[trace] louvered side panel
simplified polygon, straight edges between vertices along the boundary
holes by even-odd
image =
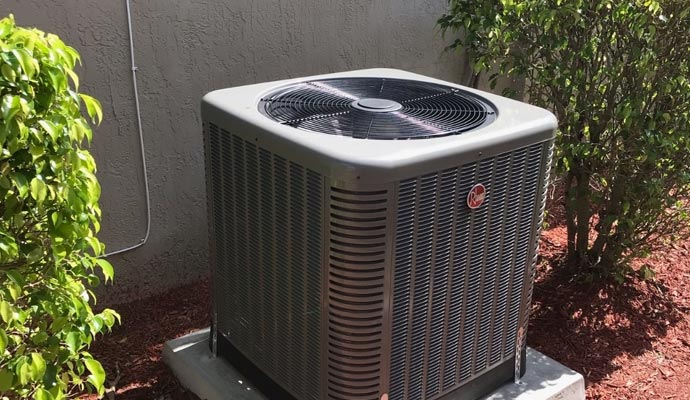
[[[323,229],[324,222],[323,207],[324,179],[318,174],[309,170],[306,177],[307,216],[306,221],[307,226],[306,247],[306,260],[307,268],[305,272],[306,278],[306,333],[302,339],[306,357],[305,362],[308,367],[302,369],[305,384],[304,393],[308,393],[311,399],[317,398],[322,399],[321,388],[319,384],[321,375],[323,375],[322,361],[322,314],[323,292],[322,279],[324,274],[323,267],[323,240],[325,233]]]
[[[275,191],[274,184],[274,157],[270,152],[264,149],[259,149],[259,175],[260,191],[258,204],[260,209],[259,213],[260,247],[260,266],[259,270],[262,278],[261,293],[269,291],[273,293],[277,292],[275,285],[277,284],[275,265],[275,251],[277,239],[274,228]],[[264,365],[271,363],[270,355],[275,353],[277,347],[275,338],[272,331],[273,323],[276,319],[276,309],[271,298],[262,297],[259,301],[260,325],[260,335],[256,338],[259,347],[265,349],[264,354],[260,355],[260,362]]]
[[[430,315],[427,333],[427,356],[424,375],[426,377],[425,394],[430,397],[441,392],[441,372],[443,357],[443,348],[446,332],[446,308],[449,292],[451,246],[453,237],[453,226],[454,218],[453,211],[457,206],[459,197],[456,191],[458,170],[454,169],[439,173],[439,181],[437,195],[437,204],[435,217],[434,240],[435,244],[433,250],[432,265],[439,266],[433,270],[432,289],[433,296],[429,309]]]
[[[415,265],[413,272],[413,297],[408,331],[409,335],[408,339],[411,348],[418,351],[411,351],[408,375],[408,379],[410,387],[409,398],[422,398],[424,361],[426,355],[427,323],[430,316],[428,310],[430,298],[433,242],[436,211],[438,176],[435,174],[422,177],[418,182],[419,188],[417,201],[418,205],[418,219],[416,223],[415,242],[415,248],[413,252],[413,261]]]
[[[395,263],[393,295],[393,314],[391,344],[391,366],[390,399],[407,399],[407,370],[409,349],[408,342],[408,311],[410,307],[412,296],[411,296],[413,253],[417,207],[417,181],[415,179],[401,182],[398,189],[395,252]]]
[[[514,254],[517,244],[517,229],[519,221],[521,208],[513,205],[519,205],[522,195],[522,186],[526,172],[527,150],[523,149],[512,154],[510,174],[507,184],[506,204],[505,217],[500,245],[499,279],[496,288],[496,306],[495,313],[496,317],[491,324],[490,356],[489,360],[490,366],[503,360],[506,343],[506,323],[508,319],[502,316],[508,315],[509,292],[513,291],[516,287],[514,271],[515,269]]]
[[[530,255],[528,261],[525,284],[523,288],[523,298],[521,304],[521,324],[518,330],[518,335],[516,347],[515,377],[520,376],[521,368],[520,358],[522,353],[526,346],[526,337],[531,307],[534,281],[536,272],[536,262],[538,257],[539,237],[543,226],[544,212],[546,204],[546,194],[550,179],[554,146],[553,142],[544,143],[540,156],[543,158],[541,162],[542,168],[537,197],[537,212],[534,218],[533,228],[536,232],[531,238],[532,242]],[[536,150],[532,157],[537,157]]]
[[[488,222],[489,227],[485,241],[484,256],[484,268],[479,298],[479,317],[475,332],[474,347],[476,351],[474,356],[472,369],[475,374],[484,370],[489,366],[488,359],[490,333],[491,327],[497,316],[495,312],[497,305],[496,289],[501,278],[499,274],[499,254],[502,248],[501,243],[493,242],[494,238],[502,238],[508,209],[506,202],[506,190],[510,169],[511,154],[504,154],[495,158],[491,181],[494,188],[490,203],[488,207]]]
[[[535,235],[536,196],[543,162],[542,143],[455,168],[399,182],[397,193],[397,216],[394,249],[390,392],[392,400],[415,399],[435,399],[463,385],[514,355],[505,349],[515,348],[517,326],[522,290],[526,280],[526,255],[531,253],[530,237]],[[470,210],[467,204],[467,194],[476,183],[482,183],[486,189],[485,201],[477,210]]]
[[[300,399],[321,400],[319,378],[321,371],[321,321],[323,233],[323,178],[319,175],[228,132],[213,126],[209,131],[211,184],[214,207],[212,218],[215,233],[213,239],[216,250],[214,258],[214,304],[218,315],[217,326],[219,331],[239,350],[285,389]]]
[[[463,194],[468,193],[474,184],[476,163],[461,167],[457,187],[458,192],[456,206],[453,212],[454,219],[453,236],[451,247],[450,269],[451,273],[448,291],[445,320],[446,338],[443,345],[444,349],[444,365],[442,370],[443,392],[455,386],[457,382],[461,331],[464,327],[462,319],[463,305],[463,298],[465,293],[466,283],[468,252],[472,211],[462,203],[465,201]]]
[[[262,324],[260,310],[263,300],[253,298],[254,293],[261,293],[264,280],[259,261],[261,239],[260,238],[261,228],[254,226],[256,221],[260,221],[260,212],[259,177],[260,165],[258,161],[258,147],[248,142],[243,142],[245,161],[245,211],[245,233],[246,239],[244,268],[241,273],[248,278],[240,295],[246,299],[245,308],[246,312],[244,317],[248,324],[248,331],[255,336],[247,339],[262,362],[264,344],[260,338],[257,340],[256,335],[260,337]]]
[[[238,201],[235,191],[236,180],[238,180],[233,163],[234,158],[233,151],[232,136],[219,132],[219,154],[223,176],[213,178],[222,181],[222,197],[224,202],[216,205],[215,210],[222,209],[225,219],[220,222],[224,227],[226,234],[222,241],[217,240],[216,247],[223,248],[224,258],[216,259],[216,267],[219,271],[218,275],[224,286],[218,288],[217,295],[220,297],[216,300],[218,316],[218,329],[222,330],[221,325],[228,325],[227,332],[239,336],[239,331],[235,328],[240,326],[237,313],[226,313],[226,310],[234,310],[239,308],[237,303],[239,292],[238,285],[239,281],[233,277],[239,275],[236,249],[234,245],[238,241],[236,212],[238,208]]]
[[[327,397],[333,400],[378,400],[380,396],[381,357],[383,344],[385,280],[387,247],[388,201],[389,194],[387,190],[367,191],[352,191],[331,186],[329,196],[328,274],[327,351]]]
[[[460,381],[466,381],[472,374],[472,363],[476,355],[477,349],[474,344],[475,340],[475,333],[478,326],[478,318],[481,283],[485,276],[484,252],[488,242],[487,230],[489,212],[494,194],[494,186],[490,183],[486,187],[486,199],[484,205],[478,209],[473,211],[470,221],[470,240],[468,254],[468,262],[466,270],[465,283],[466,288],[463,298],[463,328],[461,332],[459,375]],[[494,159],[488,159],[482,161],[478,166],[475,178],[477,183],[490,182],[494,167]]]
[[[504,358],[510,357],[516,354],[519,324],[521,317],[520,312],[523,307],[525,299],[523,293],[528,265],[528,257],[532,235],[536,233],[538,229],[535,225],[537,192],[540,185],[538,179],[541,174],[543,145],[539,145],[528,149],[525,170],[525,177],[522,189],[520,212],[520,217],[518,222],[514,260],[515,265],[511,280],[507,324],[506,340],[504,350]]]
[[[290,295],[290,276],[292,272],[290,264],[290,256],[289,252],[290,246],[288,208],[290,204],[288,174],[288,162],[282,157],[274,156],[273,171],[275,193],[274,208],[273,235],[275,243],[274,263],[272,267],[275,271],[275,280],[273,284],[273,291],[271,295],[274,299],[273,303],[275,322],[271,327],[271,335],[275,341],[275,349],[277,356],[272,357],[269,366],[276,375],[279,382],[289,382],[291,373],[282,366],[288,364],[291,355],[285,351],[288,345],[289,334],[292,328],[290,321],[291,300]]]

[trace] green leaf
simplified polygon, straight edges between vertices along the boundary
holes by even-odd
[[[84,94],[80,94],[80,98],[81,97],[86,107],[88,114],[91,118],[96,124],[100,124],[102,120],[102,110],[100,102],[96,99],[88,95]]]
[[[105,372],[101,364],[97,360],[93,359],[85,359],[84,363],[86,367],[91,374],[87,380],[101,393],[104,389],[103,385],[105,380]]]
[[[56,226],[57,226],[61,218],[60,214],[57,212],[53,212],[50,216],[51,221],[55,227]]]
[[[29,364],[25,362],[22,362],[19,366],[18,371],[19,384],[24,385],[31,381],[32,373],[31,368]]]
[[[79,132],[79,136],[86,137],[86,138],[89,143],[91,142],[93,133],[88,123],[85,119],[81,118],[74,120],[75,123],[74,128]]]
[[[20,196],[25,198],[29,190],[28,182],[25,176],[22,173],[16,172],[11,173],[11,177],[14,182]]]
[[[101,314],[104,322],[107,328],[110,329],[114,326],[115,320],[113,315],[103,313]]]
[[[84,208],[83,200],[79,196],[78,192],[71,188],[67,188],[67,200],[68,204],[72,209],[78,213],[82,212]]]
[[[52,122],[44,120],[42,120],[38,121],[38,123],[50,136],[53,140],[53,141],[57,141],[60,135],[60,131],[58,127]]]
[[[11,82],[15,82],[16,78],[16,73],[9,64],[2,64],[1,70],[2,74],[2,75],[7,81]]]
[[[46,364],[42,354],[38,353],[32,353],[31,358],[32,380],[41,380],[46,370]]]
[[[95,260],[97,261],[96,262],[100,267],[107,282],[108,280],[112,281],[113,280],[114,272],[113,267],[109,262],[104,259],[99,258]]]
[[[0,316],[3,320],[4,322],[8,323],[12,321],[13,319],[13,314],[12,309],[9,303],[8,302],[3,300],[4,301],[0,301]]]
[[[6,125],[9,125],[9,123],[20,110],[21,112],[21,106],[20,97],[15,95],[8,94],[3,96],[2,100],[0,104],[0,111],[2,114],[3,119]]]
[[[14,374],[10,371],[4,368],[0,369],[0,392],[5,392],[12,388],[12,384],[14,379]]]
[[[45,148],[41,145],[36,145],[33,143],[31,143],[29,149],[30,154],[32,155],[32,159],[34,162],[39,158],[45,154]]]
[[[13,301],[15,301],[21,296],[22,292],[22,288],[18,285],[13,282],[7,286],[10,293],[10,297],[11,297]]]
[[[78,63],[81,65],[81,57],[79,53],[73,48],[69,46],[65,46],[64,49],[65,53],[67,53],[75,64]]]
[[[91,329],[91,330],[94,336],[94,338],[97,333],[100,333],[104,326],[104,319],[97,315],[92,318],[90,325]]]
[[[10,14],[7,18],[3,18],[0,22],[0,38],[3,38],[11,33],[15,28],[15,23],[14,18],[12,14]]]
[[[649,265],[645,264],[639,270],[639,276],[641,280],[645,281],[650,280],[656,277],[656,273]]]
[[[42,388],[38,388],[34,396],[34,400],[53,400],[55,399],[51,393]]]
[[[47,333],[42,331],[35,334],[32,338],[32,342],[36,345],[40,345],[46,342],[48,338],[49,337]]]
[[[53,319],[53,321],[50,325],[50,329],[53,333],[57,333],[61,331],[65,326],[69,320],[66,316],[58,316]]]
[[[0,329],[0,355],[1,357],[4,353],[8,344],[9,339],[6,333],[3,329]]]
[[[103,253],[104,249],[104,245],[95,237],[88,237],[83,239],[85,239],[85,240],[89,245],[95,255],[99,255]]]
[[[77,332],[69,332],[66,338],[66,343],[68,347],[68,348],[72,354],[76,354],[80,349],[82,345],[81,333]]]
[[[73,81],[75,90],[78,90],[79,86],[79,80],[78,76],[71,68],[67,68],[65,71]]]
[[[10,270],[6,272],[11,281],[22,288],[25,284],[25,280],[21,274],[16,270]]]
[[[24,72],[30,80],[32,79],[35,73],[37,68],[36,64],[36,60],[31,56],[27,50],[21,48],[12,50],[12,52],[16,57]]]
[[[116,318],[118,323],[121,323],[121,318],[119,314],[113,310],[111,309],[105,309],[101,312],[101,316],[102,316],[105,323],[108,328],[112,328],[114,326]]]
[[[44,201],[47,195],[47,187],[43,180],[38,177],[34,177],[31,182],[31,194],[34,199],[40,204]]]

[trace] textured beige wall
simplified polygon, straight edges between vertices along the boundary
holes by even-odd
[[[142,115],[151,188],[152,228],[149,243],[137,250],[111,258],[116,270],[116,285],[102,291],[108,303],[148,295],[205,276],[208,269],[203,159],[199,105],[201,96],[210,90],[237,85],[321,73],[372,67],[399,68],[458,82],[467,75],[456,56],[443,53],[444,43],[435,29],[435,22],[445,8],[446,0],[292,0],[272,1],[250,0],[132,0],[132,10]],[[134,243],[143,236],[145,228],[144,192],[131,78],[125,0],[10,0],[1,2],[2,14],[14,13],[19,24],[34,26],[58,34],[83,55],[82,89],[103,101],[104,123],[98,128],[92,150],[99,164],[98,175],[103,188],[102,205],[104,216],[101,237],[111,251]]]

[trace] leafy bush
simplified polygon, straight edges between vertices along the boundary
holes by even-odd
[[[81,112],[82,103],[93,122],[101,122],[101,108],[97,100],[78,92],[78,78],[72,69],[80,59],[78,53],[55,36],[37,30],[18,27],[12,16],[0,20],[0,197],[0,362],[0,392],[10,398],[60,399],[72,396],[78,391],[104,392],[104,372],[102,366],[86,350],[96,335],[110,329],[119,317],[114,311],[107,309],[96,315],[89,304],[96,299],[90,288],[100,283],[95,269],[100,269],[106,280],[112,279],[113,271],[110,263],[96,257],[103,253],[104,245],[94,237],[99,228],[100,210],[98,204],[101,189],[94,174],[95,163],[89,152],[82,148],[83,142],[91,140],[92,130]]]
[[[627,261],[644,254],[673,235],[687,233],[690,151],[690,4],[685,0],[449,0],[449,12],[439,19],[442,32],[457,32],[461,36],[450,48],[466,49],[474,61],[475,70],[495,72],[489,78],[493,85],[501,74],[525,78],[528,101],[552,109],[561,123],[557,138],[557,167],[565,185],[569,258],[596,273],[612,273],[621,281],[630,271]],[[643,270],[642,275],[649,276],[650,270]]]

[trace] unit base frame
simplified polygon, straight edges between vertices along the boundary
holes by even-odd
[[[216,336],[211,330],[209,340],[209,349],[213,351],[212,345],[215,335],[217,356],[221,357],[236,368],[238,372],[247,377],[258,390],[270,399],[293,400],[300,400],[285,390],[253,363],[221,333]],[[497,387],[514,380],[515,357],[511,357],[500,364],[438,399],[439,400],[475,400],[489,394]],[[526,373],[526,348],[524,348],[520,357],[521,367],[521,378]],[[390,399],[394,400],[404,400],[402,399]]]

